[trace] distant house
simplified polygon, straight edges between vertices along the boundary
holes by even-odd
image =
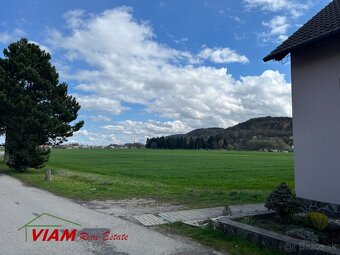
[[[291,57],[292,87],[293,122],[295,178],[295,188],[297,195],[303,201],[305,209],[312,210],[320,210],[340,218],[340,0],[334,0],[267,56],[263,61],[275,60],[280,61],[290,53]]]

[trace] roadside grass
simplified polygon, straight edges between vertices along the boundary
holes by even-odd
[[[218,251],[227,252],[232,255],[281,255],[286,254],[279,251],[273,250],[268,250],[260,247],[260,246],[253,244],[246,240],[242,238],[230,235],[226,235],[221,231],[217,229],[215,230],[211,227],[201,228],[190,226],[179,222],[174,223],[162,225],[159,227],[170,233],[185,236],[190,238],[202,244],[213,248]]]
[[[263,202],[268,194],[283,180],[293,188],[293,154],[283,153],[213,151],[165,150],[123,150],[101,149],[73,149],[63,150],[52,150],[51,158],[46,167],[52,169],[52,181],[48,182],[44,181],[44,169],[31,169],[24,173],[20,173],[10,170],[1,163],[0,170],[19,179],[28,184],[39,187],[69,198],[87,200],[99,199],[152,198],[162,202],[185,205],[190,208],[221,206],[228,204],[235,204]]]

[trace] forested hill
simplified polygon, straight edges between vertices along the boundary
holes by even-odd
[[[146,148],[161,149],[216,149],[239,150],[290,150],[293,143],[292,136],[292,119],[289,117],[261,117],[259,118],[255,118],[226,129],[222,128],[206,128],[193,130],[186,134],[181,134],[163,137],[157,137],[148,139],[146,143]]]

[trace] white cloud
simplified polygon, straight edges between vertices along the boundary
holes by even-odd
[[[242,102],[243,107],[248,111],[249,116],[266,116],[271,115],[275,112],[281,114],[275,114],[273,115],[287,116],[291,116],[291,110],[290,85],[288,87],[283,75],[276,71],[266,70],[262,75],[258,76],[252,76],[242,77],[238,82],[239,89],[236,95],[238,95]]]
[[[9,42],[11,41],[10,37],[11,38],[9,34],[6,32],[2,33],[0,33],[0,43],[4,43],[4,44]]]
[[[263,22],[262,24],[270,30],[261,34],[260,35],[264,42],[269,42],[267,41],[273,40],[276,42],[281,42],[286,39],[287,39],[287,34],[286,36],[289,26],[290,26],[286,17],[284,16],[275,16],[268,22]]]
[[[297,19],[301,16],[313,6],[315,1],[313,0],[306,0],[302,1],[292,0],[244,0],[243,2],[248,10],[260,10],[264,12],[269,12],[278,13],[271,20],[262,22],[262,25],[266,27],[267,31],[262,32],[258,34],[258,38],[260,38],[264,43],[271,42],[276,43],[280,43],[288,38],[287,33],[289,27],[296,25]]]
[[[312,5],[312,3],[310,0],[306,1],[286,0],[244,0],[245,5],[249,9],[259,9],[264,11],[275,12],[283,11],[288,12],[294,17],[298,17],[302,15],[304,11],[308,10]]]
[[[79,130],[81,131],[76,132],[72,137],[68,138],[67,143],[78,143],[92,145],[107,145],[111,143],[125,143],[125,141],[117,139],[114,134],[110,134],[109,132],[90,132],[86,130],[85,131]]]
[[[26,34],[22,29],[18,28],[17,28],[10,32],[8,32],[8,31],[0,33],[0,43],[5,44],[11,43],[15,41],[20,39],[22,37],[26,36]]]
[[[84,17],[85,11],[81,9],[74,9],[76,10],[71,10],[65,13],[63,16],[67,22],[68,27],[72,29],[72,28],[76,28],[80,26],[81,26],[83,15]]]
[[[91,116],[90,119],[95,122],[109,122],[111,119],[109,117],[102,115],[93,115],[95,116]]]
[[[234,50],[232,50],[228,48],[205,48],[196,56],[201,59],[205,59],[215,63],[242,63],[244,64],[249,62],[249,60],[246,56],[242,55],[240,55]]]
[[[74,133],[75,137],[76,136],[82,135],[85,136],[89,135],[89,133],[86,129],[82,129]]]
[[[90,96],[85,96],[75,95],[75,96],[77,100],[80,104],[83,110],[84,109],[97,110],[101,110],[109,112],[114,115],[119,115],[122,111],[127,110],[127,108],[122,106],[121,105],[119,101],[103,97],[99,97],[94,95]]]
[[[184,38],[176,39],[172,40],[178,45],[185,45],[186,42],[188,42],[188,38],[186,37],[182,37]]]
[[[276,16],[272,18],[268,23],[264,22],[263,25],[269,27],[270,29],[270,33],[273,35],[279,35],[284,34],[287,32],[289,25],[288,23],[287,25],[287,18],[284,16]]]
[[[145,142],[146,139],[153,136],[164,136],[174,134],[185,133],[191,130],[191,128],[187,126],[180,120],[163,122],[150,120],[144,122],[140,121],[128,120],[123,121],[119,122],[109,125],[103,126],[101,127],[106,130],[107,133],[111,135],[113,134],[118,137],[123,141],[138,141]]]
[[[152,120],[144,121],[125,120],[123,121],[115,122],[109,125],[102,126],[101,129],[93,132],[90,132],[86,130],[81,130],[75,133],[73,137],[68,140],[69,143],[76,142],[80,142],[83,144],[104,144],[117,143],[119,144],[131,142],[138,142],[145,143],[146,139],[155,136],[164,136],[172,134],[186,133],[191,130],[180,121],[170,121],[164,122]]]
[[[245,3],[248,8],[259,8],[263,10],[273,11],[277,11],[288,8],[287,5],[287,3],[291,3],[291,1],[283,0],[244,0]]]
[[[268,115],[277,116],[284,116],[291,115],[290,88],[283,75],[276,71],[266,71],[260,75],[243,77],[239,80],[235,79],[227,72],[227,68],[218,68],[200,63],[192,65],[197,55],[187,52],[174,49],[158,43],[149,23],[136,21],[132,16],[131,8],[121,7],[95,15],[87,16],[83,13],[77,16],[79,22],[72,21],[72,27],[71,32],[64,35],[58,31],[51,31],[49,42],[54,49],[64,52],[66,59],[62,66],[62,76],[76,83],[76,95],[83,109],[105,111],[112,114],[120,114],[126,109],[121,103],[131,103],[140,104],[146,111],[171,120],[170,122],[138,122],[131,120],[107,126],[108,134],[98,134],[97,139],[114,139],[121,141],[128,138],[135,139],[160,134],[170,134],[189,130],[194,128],[214,126],[227,127],[249,118]],[[246,57],[238,54],[234,51],[226,48],[210,48],[206,46],[205,58],[217,62],[247,61]],[[88,68],[78,69],[66,67],[72,64],[74,60],[87,62]],[[97,137],[91,134],[92,139]],[[85,92],[86,96],[80,95]]]

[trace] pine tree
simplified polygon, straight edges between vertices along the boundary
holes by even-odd
[[[284,182],[283,182],[270,194],[264,206],[275,211],[280,217],[281,221],[284,221],[287,217],[291,216],[299,211],[301,205],[300,204],[296,197],[296,196]]]
[[[49,53],[42,51],[38,45],[31,43],[26,39],[22,39],[14,43],[11,43],[3,52],[5,58],[0,58],[0,133],[6,137],[5,144],[5,163],[11,167],[23,171],[30,167],[37,168],[42,167],[48,159],[50,153],[50,149],[45,149],[44,145],[60,144],[83,126],[83,121],[73,123],[76,119],[80,107],[75,98],[67,94],[68,87],[66,83],[60,83],[58,74],[55,67],[50,62],[52,57]]]

